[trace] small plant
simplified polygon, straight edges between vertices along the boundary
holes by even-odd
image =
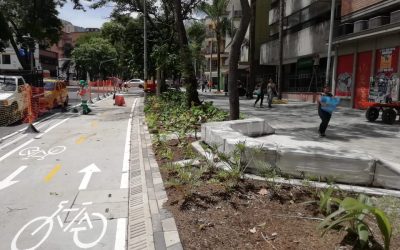
[[[333,187],[330,187],[324,191],[320,191],[319,194],[319,209],[322,214],[327,215],[332,213],[334,206],[338,207],[337,206],[341,203],[341,200],[332,196],[334,189]]]
[[[384,241],[385,250],[389,250],[392,233],[392,227],[386,214],[381,210],[372,206],[369,198],[364,195],[359,195],[358,199],[347,197],[340,202],[339,209],[328,216],[319,224],[319,229],[322,229],[322,236],[328,231],[339,226],[346,226],[347,231],[352,234],[356,234],[358,237],[358,242],[363,249],[373,238],[373,233],[370,227],[371,220],[375,219],[379,228]]]

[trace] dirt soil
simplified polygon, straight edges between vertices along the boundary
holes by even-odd
[[[324,250],[329,249],[359,249],[354,247],[355,239],[346,235],[346,230],[329,231],[323,238],[317,227],[323,217],[316,205],[309,202],[317,199],[316,191],[310,188],[293,186],[272,186],[262,181],[244,180],[234,189],[227,190],[223,183],[210,183],[214,173],[205,173],[203,181],[199,186],[191,186],[185,185],[166,187],[168,200],[165,206],[174,216],[184,249],[293,249],[297,250],[306,249]],[[161,166],[167,162],[163,159],[157,158],[161,167],[161,173],[165,182],[176,175],[170,170]],[[392,237],[391,249],[400,249],[400,238],[398,234]],[[175,146],[170,146],[174,152],[174,160],[179,160],[180,150]],[[374,227],[374,233],[379,236],[378,229]],[[383,249],[377,245],[369,249]],[[378,242],[383,242],[379,237]],[[177,143],[168,143],[172,145]]]

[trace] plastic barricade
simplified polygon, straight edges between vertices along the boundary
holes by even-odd
[[[124,106],[125,104],[124,96],[120,95],[116,95],[115,97],[115,101],[114,105],[120,106]]]

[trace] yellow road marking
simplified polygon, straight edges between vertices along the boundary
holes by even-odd
[[[85,140],[86,142],[87,137],[83,135],[82,135],[74,142],[77,144],[82,144]]]
[[[93,128],[97,127],[97,121],[92,121],[91,124],[92,129]]]
[[[51,181],[51,180],[55,175],[61,168],[61,166],[62,165],[58,164],[44,177],[44,180],[46,183]]]

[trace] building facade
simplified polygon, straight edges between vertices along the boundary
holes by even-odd
[[[271,4],[271,0],[263,0],[259,1],[256,1],[256,4],[252,10],[252,14],[254,17],[254,54],[255,66],[254,71],[256,84],[270,77],[273,72],[269,66],[264,65],[260,65],[260,55],[261,45],[268,40],[269,26],[268,21]],[[238,70],[239,72],[238,79],[244,88],[249,83],[250,66],[250,45],[251,41],[250,34],[251,23],[250,23],[241,47],[240,62],[239,60]],[[227,12],[231,25],[231,29],[233,30],[238,28],[243,14],[242,11],[240,0],[231,0],[228,5]],[[229,77],[228,72],[228,60],[226,60],[225,67],[223,71],[222,70],[221,81],[226,85]],[[227,33],[225,38],[226,44],[226,51],[229,56],[232,39],[231,34]]]
[[[217,65],[217,45],[218,47],[217,41],[214,30],[214,25],[213,21],[209,18],[205,18],[204,22],[206,29],[206,36],[205,41],[203,45],[203,50],[205,58],[204,77],[207,81],[210,81],[214,83],[218,83]],[[220,45],[221,71],[223,70],[224,66],[227,62],[229,53],[225,52],[225,37],[222,37],[221,43]]]
[[[325,83],[325,71],[326,71],[330,18],[331,1],[317,0],[284,0],[283,23],[283,70],[282,89],[284,97],[309,101],[315,100],[315,92],[320,91]],[[279,65],[279,0],[272,0],[268,23],[269,27],[268,41],[262,44],[260,54],[260,65],[266,65],[275,66]],[[338,12],[335,17],[338,18]]]
[[[400,49],[400,0],[372,0],[368,1],[354,0],[341,0],[341,19],[339,24],[336,29],[336,35],[333,43],[335,51],[334,70],[334,79],[333,83],[335,95],[341,97],[346,106],[359,109],[363,109],[367,107],[369,102],[387,102],[388,100],[399,101],[400,75],[399,51]]]

